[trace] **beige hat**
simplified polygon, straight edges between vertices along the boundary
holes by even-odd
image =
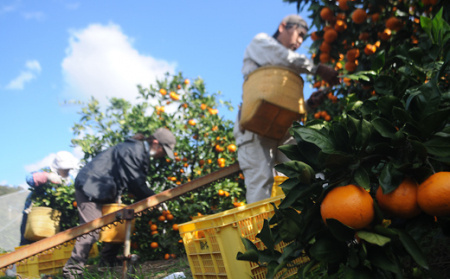
[[[175,147],[176,143],[176,141],[175,137],[172,133],[172,132],[165,128],[158,128],[153,134],[153,135],[159,143],[160,144],[161,144],[169,158],[174,159],[174,155],[173,151]]]
[[[297,26],[304,28],[307,32],[309,28],[305,20],[300,16],[296,14],[291,14],[293,15],[289,15],[284,18],[283,17],[282,23],[286,23],[287,24],[289,23],[299,25]]]

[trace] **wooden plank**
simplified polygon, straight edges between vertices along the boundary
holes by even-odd
[[[48,250],[85,234],[99,229],[115,221],[117,212],[113,212],[95,220],[59,233],[51,237],[46,238],[4,255],[0,257],[0,268],[5,268],[15,263]],[[237,172],[240,170],[238,163],[234,164],[186,183],[175,188],[167,190],[128,206],[123,209],[134,209],[135,213],[147,210],[160,204],[182,195],[186,193],[197,189],[217,180],[224,178]]]

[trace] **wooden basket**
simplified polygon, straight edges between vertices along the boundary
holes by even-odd
[[[118,225],[111,224],[109,228],[104,228],[100,233],[99,241],[104,242],[119,243],[123,243],[125,240],[126,232],[126,228],[125,221],[122,223],[115,223]],[[104,204],[102,207],[102,214],[105,215],[118,211],[126,207],[126,204],[120,204],[114,203],[116,204]],[[135,222],[135,218],[132,221],[132,231],[134,230]]]
[[[31,241],[37,241],[47,237],[53,236],[60,231],[59,224],[61,215],[60,211],[53,209],[49,207],[32,207],[31,211],[28,215],[24,236],[27,239]]]
[[[239,124],[245,129],[266,137],[274,139],[281,139],[285,134],[294,121],[298,120],[306,114],[303,93],[303,79],[297,74],[288,68],[277,66],[263,66],[249,74],[243,85],[243,100]]]

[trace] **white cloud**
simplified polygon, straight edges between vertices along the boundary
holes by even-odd
[[[28,172],[32,172],[37,171],[45,167],[50,167],[50,166],[54,159],[56,155],[55,153],[51,153],[39,161],[25,166],[25,170]]]
[[[15,11],[17,8],[19,4],[19,1],[12,1],[14,2],[8,5],[2,5],[0,8],[0,14],[3,14]]]
[[[75,2],[73,3],[67,3],[66,5],[66,9],[71,10],[76,10],[80,7],[80,3],[79,2]]]
[[[30,60],[25,62],[25,70],[20,73],[17,77],[10,81],[6,87],[6,89],[15,90],[23,90],[26,83],[36,78],[36,77],[41,71],[41,67],[38,61],[36,60]]]
[[[41,67],[38,61],[36,60],[30,60],[26,62],[26,68],[31,71],[33,71],[39,73],[41,72]]]
[[[30,20],[36,20],[40,21],[44,19],[45,19],[45,14],[42,12],[38,11],[36,12],[25,12],[22,14],[25,19]]]
[[[124,34],[118,25],[114,24],[103,25],[93,24],[82,30],[72,31],[70,37],[66,56],[62,63],[63,72],[66,84],[66,93],[71,97],[94,97],[102,103],[108,98],[114,97],[123,98],[134,103],[139,92],[136,87],[139,83],[144,86],[154,83],[156,78],[162,78],[166,72],[174,73],[176,64],[141,54],[132,45],[132,40]]]

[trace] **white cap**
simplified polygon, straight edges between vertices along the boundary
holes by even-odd
[[[61,151],[56,153],[56,156],[52,164],[52,168],[57,169],[55,170],[62,169],[75,169],[77,166],[78,161],[70,152],[66,151]]]

